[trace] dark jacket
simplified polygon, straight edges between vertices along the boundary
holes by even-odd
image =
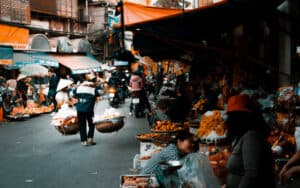
[[[50,78],[49,83],[49,90],[48,95],[50,96],[54,96],[56,95],[56,91],[58,84],[59,80],[56,74],[55,74]]]
[[[170,108],[169,108],[167,113],[170,118],[171,121],[176,122],[183,122],[185,121],[190,109],[191,105],[189,100],[187,96],[183,95],[179,96],[177,96]]]
[[[232,153],[227,163],[227,184],[228,188],[271,188],[275,187],[274,164],[270,145],[266,142],[260,134],[255,131],[247,131],[241,138],[236,140],[233,144],[233,148]]]
[[[20,80],[17,82],[16,89],[16,90],[22,93],[22,94],[26,94],[28,89],[28,87],[24,81]]]
[[[75,96],[78,100],[78,103],[76,104],[77,112],[83,112],[90,113],[94,111],[94,107],[96,99],[96,91],[94,87],[89,86],[82,84],[77,88],[75,92]]]

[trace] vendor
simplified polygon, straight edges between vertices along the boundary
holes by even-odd
[[[173,160],[179,160],[183,158],[185,156],[193,151],[193,135],[186,131],[184,131],[179,133],[176,137],[175,141],[167,146],[167,147],[163,149],[157,154],[152,157],[148,162],[146,166],[142,169],[141,174],[153,174],[151,173],[160,174],[161,172],[160,163],[163,162],[167,162]]]
[[[279,176],[281,182],[285,187],[286,188],[300,187],[300,151],[297,151],[289,161],[285,164],[280,173]]]
[[[236,95],[229,98],[227,110],[227,118],[226,123],[228,130],[228,136],[231,141],[232,139],[232,153],[228,160],[226,167],[227,169],[227,188],[233,188],[237,187],[241,188],[266,187],[275,187],[274,165],[274,161],[271,148],[266,139],[269,134],[269,129],[261,115],[253,111],[251,100],[245,95]]]
[[[94,141],[94,136],[95,124],[94,124],[92,119],[94,115],[94,106],[96,101],[97,93],[95,89],[95,84],[93,81],[95,77],[96,76],[92,73],[85,75],[85,81],[78,86],[75,92],[75,98],[77,98],[78,102],[76,105],[78,120],[80,132],[80,136],[81,142],[83,146],[93,145],[97,145]],[[88,123],[89,130],[87,134],[87,127],[86,129],[87,123],[85,122],[89,122]]]
[[[181,123],[185,121],[190,111],[191,105],[191,101],[187,93],[187,92],[186,88],[182,87],[181,87],[177,89],[177,93],[176,97],[174,101],[171,105],[167,113],[171,121]]]
[[[283,167],[279,175],[280,181],[284,186],[284,188],[289,188],[300,187],[300,127],[296,127],[295,133],[295,137],[296,141],[297,151],[292,157]]]

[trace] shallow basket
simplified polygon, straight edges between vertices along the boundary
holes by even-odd
[[[121,129],[124,125],[124,117],[117,117],[119,118],[114,118],[105,120],[95,123],[96,130],[99,132],[105,133],[109,133],[117,131]]]
[[[55,126],[55,127],[61,134],[66,135],[74,135],[78,133],[79,131],[79,127],[78,123],[74,123],[74,124],[67,125]]]

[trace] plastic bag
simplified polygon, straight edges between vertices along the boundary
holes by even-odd
[[[178,170],[178,174],[182,185],[181,187],[188,188],[220,188],[221,186],[218,179],[217,178],[214,174],[213,170],[208,159],[205,155],[198,153],[194,153],[187,155],[184,160],[184,164],[183,167]]]
[[[296,140],[297,151],[300,151],[300,127],[296,127],[294,135]]]

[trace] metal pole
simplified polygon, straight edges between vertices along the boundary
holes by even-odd
[[[86,6],[86,15],[88,18],[89,13],[88,15],[88,0],[86,0],[86,4],[85,2]]]
[[[124,13],[123,2],[124,1],[120,0],[121,8],[121,48],[125,48],[125,32],[124,17]]]

